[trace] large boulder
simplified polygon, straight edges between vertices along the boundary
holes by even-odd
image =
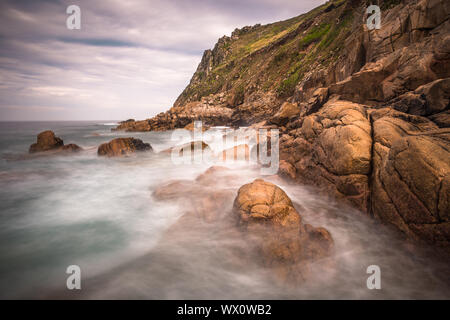
[[[197,190],[194,190],[192,181],[186,180],[172,180],[174,181],[169,181],[160,185],[153,191],[152,195],[157,201],[175,200],[187,197],[189,197],[189,194],[196,193]]]
[[[304,226],[302,219],[287,194],[279,187],[263,180],[258,179],[240,188],[234,202],[234,214],[240,227],[255,245],[265,266],[272,268],[281,279],[288,282],[301,282],[307,279],[309,263],[329,256],[333,247],[333,241],[328,231],[322,228],[314,228],[310,225]]]
[[[36,153],[40,152],[53,153],[59,153],[63,152],[66,153],[77,152],[83,150],[78,145],[74,144],[65,145],[62,139],[55,136],[54,132],[50,130],[40,132],[37,137],[37,142],[31,145],[29,149],[29,153]]]
[[[387,108],[373,112],[371,116],[373,120],[374,134],[373,172],[372,176],[371,207],[374,216],[397,227],[410,238],[423,240],[440,245],[446,246],[450,245],[450,196],[450,131],[446,129],[439,129],[434,123],[422,117],[407,115]]]
[[[293,130],[281,139],[281,157],[279,175],[303,183],[313,184],[333,195],[372,215],[383,222],[394,226],[410,239],[422,240],[447,247],[450,243],[450,226],[448,214],[450,210],[448,198],[450,170],[448,159],[450,159],[450,129],[441,128],[432,121],[426,118],[397,111],[391,108],[371,109],[362,105],[344,101],[330,100],[320,111],[305,118],[301,128]],[[427,88],[435,87],[435,83]]]
[[[227,207],[231,207],[232,200],[234,195],[231,190],[217,186],[219,181],[225,179],[230,182],[233,178],[229,174],[228,169],[224,167],[212,166],[205,172],[197,177],[195,181],[183,180],[177,180],[169,181],[157,187],[152,194],[154,199],[160,201],[170,201],[173,203],[179,201],[182,205],[183,211],[192,218],[196,218],[203,222],[210,223],[217,222],[223,218],[227,218]]]
[[[292,178],[301,183],[313,184],[350,203],[363,210],[367,209],[369,197],[368,186],[368,175],[371,170],[371,151],[372,147],[371,126],[365,106],[347,101],[331,100],[323,106],[320,111],[305,118],[300,129],[292,130],[290,138],[282,137],[280,147],[280,174]]]
[[[64,145],[63,140],[58,137],[56,137],[53,131],[48,130],[38,134],[37,138],[37,142],[31,145],[29,149],[30,153],[47,151],[57,149],[63,146]]]
[[[151,151],[152,149],[151,145],[142,141],[143,140],[132,138],[117,138],[109,142],[103,144],[98,147],[98,156],[106,156],[110,157],[127,155],[139,151]]]
[[[194,121],[192,122],[191,122],[183,128],[186,130],[193,131],[194,131],[195,127],[195,125]],[[208,130],[209,128],[209,126],[205,125],[202,124],[202,126],[201,131],[203,132]]]

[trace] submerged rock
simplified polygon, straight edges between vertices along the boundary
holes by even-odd
[[[193,183],[188,180],[176,180],[174,181],[170,181],[157,187],[153,192],[152,195],[155,199],[160,201],[169,200],[174,200],[179,199],[185,196],[188,197],[188,194],[194,192],[193,187]]]
[[[223,243],[231,243],[235,240],[245,245],[233,253],[233,264],[244,266],[249,264],[268,269],[278,281],[296,284],[302,283],[308,279],[311,263],[327,266],[334,260],[330,258],[333,251],[334,242],[329,232],[323,228],[316,228],[302,223],[302,218],[285,192],[274,184],[258,179],[252,183],[244,185],[237,192],[229,188],[229,183],[220,183],[221,180],[234,181],[232,171],[224,167],[213,166],[193,181],[185,180],[170,181],[156,188],[152,195],[157,201],[168,201],[179,204],[184,212],[183,216],[170,228],[170,234],[176,230],[177,234],[196,229],[202,226],[223,231],[227,230],[223,236],[232,236]],[[200,239],[201,235],[191,235],[191,237]]]
[[[139,151],[151,151],[152,149],[151,145],[142,141],[143,140],[132,138],[117,138],[107,143],[105,143],[99,146],[98,151],[98,156],[108,156],[110,157],[127,155]]]
[[[65,145],[61,138],[55,136],[54,132],[50,130],[40,132],[37,137],[37,142],[31,145],[29,149],[29,153],[48,152],[77,152],[83,150],[78,145],[74,144]]]
[[[173,147],[164,150],[159,153],[171,154],[170,153],[178,151],[180,157],[182,157],[185,151],[186,152],[190,152],[193,157],[196,148],[202,151],[210,147],[209,146],[209,145],[203,141],[192,141],[187,143]]]
[[[77,152],[82,150],[82,148],[75,144],[67,144],[69,145],[65,145],[61,147],[61,150],[64,151],[73,152]]]
[[[275,269],[277,275],[286,281],[301,282],[307,280],[309,263],[327,257],[331,254],[333,246],[333,239],[327,230],[323,228],[316,228],[302,223],[302,218],[294,207],[292,202],[285,192],[278,186],[260,179],[245,185],[240,188],[234,202],[233,211],[240,227],[254,243],[261,254],[262,261],[264,265]]]
[[[111,131],[118,131],[137,132],[151,131],[150,125],[148,120],[136,121],[133,119],[128,119],[128,120],[120,122],[118,126],[116,128],[112,128]]]

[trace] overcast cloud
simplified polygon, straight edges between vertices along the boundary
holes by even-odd
[[[168,109],[188,83],[199,62],[205,49],[212,48],[219,37],[230,34],[237,27],[259,23],[265,24],[297,16],[325,2],[321,0],[132,0],[85,1],[15,0],[8,1],[0,0],[0,120],[117,120],[129,118],[144,119]],[[81,7],[81,30],[67,30],[66,25],[66,9],[71,3]]]

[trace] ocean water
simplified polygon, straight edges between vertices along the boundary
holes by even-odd
[[[306,186],[288,184],[273,177],[264,177],[284,189],[299,209],[305,222],[329,229],[335,241],[334,266],[315,270],[313,280],[301,285],[289,286],[273,281],[269,271],[255,264],[239,269],[231,261],[230,252],[250,245],[232,235],[225,225],[200,223],[182,224],[180,219],[190,208],[186,201],[156,201],[151,194],[158,186],[175,179],[193,180],[211,166],[206,164],[175,165],[167,154],[157,153],[174,145],[169,132],[128,133],[111,131],[115,123],[111,121],[90,122],[0,122],[0,299],[18,298],[111,299],[117,298],[164,299],[265,299],[412,299],[419,298],[450,299],[449,261],[445,251],[430,247],[416,247],[401,240],[396,233],[359,212],[339,204]],[[28,146],[35,141],[37,133],[50,128],[67,143],[76,143],[85,151],[71,156],[27,157]],[[120,136],[133,136],[151,144],[155,152],[120,158],[99,158],[96,153],[98,145]],[[239,163],[225,163],[231,170],[226,177],[218,178],[209,188],[236,193],[240,186],[261,176],[256,164]],[[74,292],[66,289],[66,268],[70,265],[80,265],[82,276],[82,290]],[[377,264],[381,270],[381,290],[368,290],[366,268]],[[223,216],[231,214],[231,202],[222,209]],[[196,197],[187,187],[186,195]],[[169,231],[174,225],[178,226],[177,232]],[[218,136],[223,129],[217,128]]]

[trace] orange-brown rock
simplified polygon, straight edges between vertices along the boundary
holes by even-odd
[[[64,145],[63,140],[58,137],[56,137],[53,131],[48,130],[48,131],[41,132],[37,137],[37,142],[31,145],[29,149],[30,153],[47,151],[57,149],[63,146]]]
[[[240,188],[234,202],[233,209],[239,226],[254,243],[259,251],[264,265],[274,269],[279,277],[288,282],[292,281],[301,282],[307,280],[309,263],[313,260],[318,260],[329,256],[333,247],[333,241],[328,231],[322,228],[315,229],[309,225],[305,226],[302,222],[302,218],[294,207],[292,202],[285,192],[277,186],[261,179],[257,179],[251,183],[245,185]]]
[[[194,121],[190,123],[183,128],[190,131],[194,131]],[[202,124],[202,132],[203,132],[209,129],[209,126],[205,125]]]
[[[301,128],[291,131],[291,137],[282,137],[280,148],[280,175],[303,183],[313,184],[363,210],[367,209],[369,197],[368,175],[371,169],[372,130],[365,106],[347,101],[331,100],[324,105],[320,111],[304,118]]]
[[[29,153],[45,152],[48,153],[58,153],[65,152],[63,153],[76,152],[83,150],[78,146],[74,144],[64,145],[63,139],[56,137],[53,131],[48,130],[38,134],[37,138],[37,142],[31,145],[29,149]]]
[[[225,150],[219,153],[218,158],[221,160],[225,161],[242,160],[249,160],[250,158],[250,150],[248,145],[246,144],[241,144]]]
[[[277,125],[281,126],[287,124],[287,123],[291,118],[298,117],[300,114],[300,109],[296,103],[292,104],[294,103],[285,102],[280,108],[280,110],[272,117],[271,122]]]
[[[110,157],[127,155],[139,151],[151,151],[152,147],[148,143],[144,143],[142,140],[133,138],[117,138],[109,142],[103,144],[98,147],[98,156],[106,156]]]
[[[210,147],[209,146],[209,145],[203,141],[192,141],[187,143],[170,148],[164,150],[159,153],[162,153],[169,154],[173,152],[178,152],[180,157],[182,157],[185,151],[186,152],[190,152],[192,157],[193,156],[196,149],[202,151]]]
[[[67,152],[77,152],[82,150],[82,148],[75,144],[67,144],[69,145],[65,145],[61,147],[61,150]]]
[[[450,246],[450,161],[450,129],[439,129],[435,124],[423,117],[409,115],[387,108],[375,111],[371,114],[374,129],[373,172],[371,178],[372,183],[371,210],[374,216],[380,220],[395,226],[410,238],[425,240],[432,243],[444,246]]]
[[[209,168],[208,168],[205,172],[198,176],[195,181],[202,184],[211,184],[217,181],[218,178],[222,178],[226,177],[228,179],[232,178],[228,176],[226,176],[230,173],[230,169],[226,167],[222,166],[213,166]]]
[[[296,170],[294,166],[288,162],[284,160],[281,160],[279,164],[279,175],[283,177],[287,177],[293,180],[296,178]]]

